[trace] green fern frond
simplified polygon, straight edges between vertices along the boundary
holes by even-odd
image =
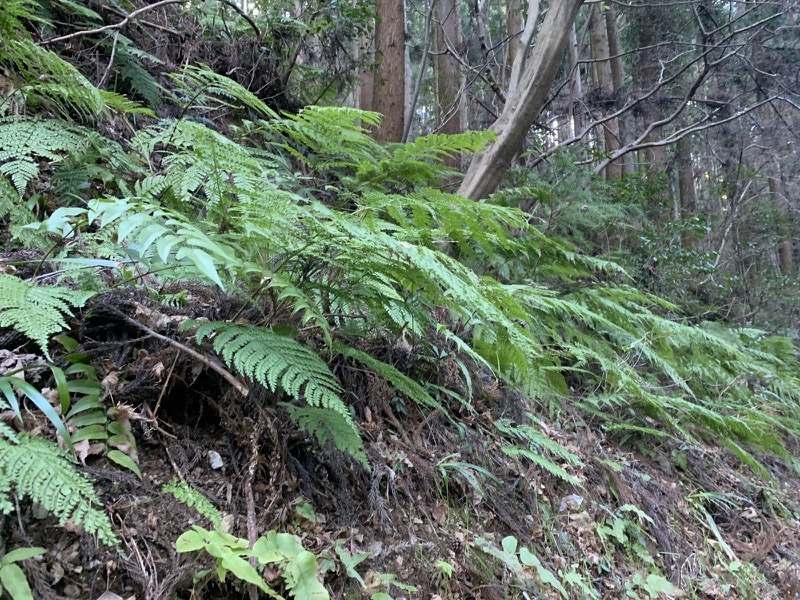
[[[96,534],[101,542],[108,546],[116,546],[120,542],[114,533],[108,516],[96,507],[99,501],[90,481],[76,471],[64,452],[55,444],[43,438],[22,434],[16,444],[0,437],[0,479],[9,481],[20,497],[28,497],[55,515],[62,527],[68,520],[80,526],[89,534]],[[0,501],[0,509],[5,506]]]
[[[5,118],[0,121],[0,173],[10,177],[21,198],[27,185],[40,172],[36,158],[57,162],[87,146],[87,132],[59,121],[52,120],[44,121],[29,119]]]
[[[365,365],[392,384],[396,389],[421,406],[431,409],[438,409],[449,418],[449,413],[445,407],[431,396],[424,387],[394,367],[354,348],[349,347],[336,342],[333,347],[334,351],[340,354],[357,360]]]
[[[247,377],[275,391],[280,387],[291,397],[304,399],[309,405],[329,408],[349,417],[349,411],[339,397],[341,386],[325,364],[316,353],[292,339],[278,334],[267,328],[218,322],[200,324],[196,333],[196,342],[201,343],[205,337],[213,336],[212,345],[226,363]]]
[[[116,32],[117,45],[115,59],[115,65],[119,78],[129,86],[131,97],[137,97],[143,99],[149,107],[156,108],[161,102],[163,91],[162,87],[143,65],[143,60],[155,64],[163,64],[161,60],[149,53],[143,51],[135,46],[129,38]]]
[[[0,40],[8,40],[24,34],[25,30],[25,21],[36,22],[36,21],[43,22],[43,20],[37,17],[35,12],[39,4],[33,0],[8,0],[3,4],[3,9],[0,13]]]
[[[412,142],[393,146],[389,156],[380,160],[360,162],[357,174],[359,182],[380,186],[390,183],[424,186],[435,186],[445,178],[454,174],[453,170],[441,163],[443,159],[465,153],[475,153],[495,138],[495,133],[484,129],[483,131],[470,131],[453,135],[432,134],[418,137]]]
[[[507,456],[515,458],[520,457],[526,458],[535,464],[543,468],[556,477],[572,485],[582,488],[584,487],[577,478],[569,473],[562,467],[542,455],[527,448],[516,446],[505,445],[500,448]]]
[[[81,306],[92,296],[92,292],[80,292],[61,287],[49,286],[38,286],[9,275],[0,273],[0,326],[13,328],[30,338],[39,345],[45,355],[49,358],[47,346],[51,336],[67,328],[66,317],[71,314],[72,308]]]
[[[358,432],[353,429],[351,421],[338,412],[327,408],[306,406],[300,407],[284,403],[281,405],[288,411],[291,418],[299,427],[311,434],[322,444],[330,443],[339,450],[352,456],[366,467],[370,466],[366,455],[363,450],[362,440]]]
[[[184,86],[189,97],[197,101],[202,101],[207,96],[212,96],[220,104],[226,106],[234,106],[251,109],[261,117],[277,119],[278,115],[254,94],[236,82],[229,78],[214,72],[206,65],[197,66],[189,65],[171,76],[178,84]]]
[[[332,440],[337,447],[350,453],[363,463],[364,455],[357,452],[361,445],[358,428],[350,415],[349,409],[339,397],[342,390],[340,384],[317,354],[294,340],[262,327],[237,325],[228,323],[212,322],[200,324],[196,333],[196,342],[201,343],[204,338],[213,336],[212,343],[215,351],[220,354],[226,364],[252,380],[258,382],[273,391],[277,391],[279,387],[291,397],[304,400],[309,406],[321,410],[296,413],[300,425],[307,428],[322,441]],[[189,322],[184,328],[198,324]]]
[[[281,146],[293,156],[318,172],[343,167],[354,169],[365,161],[371,162],[386,155],[386,151],[370,137],[364,126],[377,126],[380,121],[380,114],[344,107],[329,107],[309,106],[300,111],[297,115],[290,115],[274,124],[274,130],[287,140]]]
[[[218,529],[222,523],[222,514],[211,502],[208,498],[185,482],[174,478],[162,486],[162,492],[171,494],[176,499],[191,508],[195,510],[202,516],[207,519]]]

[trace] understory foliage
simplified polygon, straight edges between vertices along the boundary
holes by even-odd
[[[63,74],[70,69],[62,59],[25,39],[10,41],[6,32],[15,26],[12,10],[0,20],[0,61],[21,83],[31,80],[26,61],[31,57],[62,86],[20,83],[0,125],[0,187],[30,210],[3,212],[14,242],[40,245],[64,281],[87,292],[45,287],[0,274],[0,324],[16,328],[46,349],[47,338],[67,325],[61,315],[93,293],[115,286],[149,287],[156,296],[166,283],[201,282],[238,296],[247,307],[248,321],[196,323],[195,346],[218,354],[229,368],[271,392],[295,423],[366,464],[357,418],[331,365],[353,360],[388,382],[421,413],[438,410],[453,421],[452,409],[474,411],[476,390],[471,374],[481,373],[522,391],[528,410],[545,405],[556,411],[570,403],[610,433],[636,438],[669,435],[686,440],[721,442],[752,468],[767,473],[751,452],[755,447],[794,460],[786,449],[800,434],[800,365],[791,341],[761,331],[682,323],[679,307],[630,286],[627,274],[618,264],[586,255],[546,236],[530,222],[529,215],[503,200],[473,202],[441,190],[437,183],[451,175],[440,159],[480,149],[490,138],[486,133],[423,136],[406,145],[379,145],[367,133],[380,116],[347,108],[309,107],[294,115],[279,116],[237,83],[201,67],[190,67],[172,77],[180,95],[193,101],[180,118],[149,119],[124,146],[87,127],[113,113],[143,115],[149,111]],[[507,456],[537,464],[570,483],[578,483],[561,465],[578,461],[571,452],[536,431],[534,417],[520,424],[504,418],[495,423]],[[65,460],[41,439],[2,440],[6,474],[22,493],[47,500],[49,481],[69,478],[60,470],[32,486],[6,467],[22,444],[38,444],[27,460],[54,468]],[[441,366],[454,363],[460,385],[443,386],[415,373],[414,364]],[[363,351],[379,342],[405,356],[408,369]],[[58,196],[43,185],[54,174],[71,190]],[[237,118],[215,122],[193,116],[226,110]],[[31,19],[30,3],[16,0],[17,19]],[[85,508],[51,507],[60,518]],[[93,501],[87,488],[69,502]],[[28,116],[45,106],[49,118]]]

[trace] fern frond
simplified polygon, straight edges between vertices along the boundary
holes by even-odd
[[[300,407],[284,403],[281,405],[288,411],[291,418],[299,427],[311,434],[322,444],[330,443],[339,450],[352,456],[366,467],[370,466],[366,455],[363,450],[361,438],[357,431],[353,429],[351,421],[338,412],[327,408],[306,406]]]
[[[220,104],[226,106],[236,106],[253,110],[261,117],[265,117],[277,119],[278,115],[254,94],[236,82],[229,78],[214,72],[206,65],[188,65],[170,76],[179,84],[185,87],[188,97],[197,100],[202,100],[202,97],[210,95]]]
[[[10,275],[0,273],[0,326],[13,328],[30,338],[40,346],[45,356],[49,358],[48,343],[51,336],[67,328],[66,318],[74,307],[81,307],[93,292],[80,292],[61,287],[34,285]]]
[[[452,420],[447,409],[430,395],[424,387],[394,367],[361,351],[336,342],[333,347],[334,351],[344,356],[356,359],[371,369],[390,383],[399,391],[418,404],[430,409],[438,409]]]
[[[108,516],[96,507],[99,501],[90,481],[76,471],[64,452],[55,444],[43,438],[22,434],[16,444],[0,437],[0,479],[11,482],[12,486],[21,497],[28,497],[55,515],[62,527],[68,520],[80,526],[89,534],[96,534],[101,542],[108,546],[116,546],[120,542],[114,533]],[[0,509],[5,507],[0,502]]]
[[[185,482],[174,478],[162,486],[162,492],[171,494],[176,499],[189,507],[194,509],[202,516],[209,520],[218,529],[222,523],[222,514],[212,503],[208,498]]]
[[[43,121],[32,119],[5,118],[0,121],[0,172],[11,179],[20,197],[24,194],[27,184],[39,174],[37,158],[59,162],[66,156],[87,146],[87,132],[56,120]]]

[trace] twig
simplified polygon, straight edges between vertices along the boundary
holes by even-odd
[[[182,4],[189,0],[162,0],[155,3],[136,10],[130,13],[121,21],[115,24],[108,25],[93,29],[80,31],[43,41],[40,45],[45,46],[51,44],[65,41],[79,37],[96,34],[105,31],[115,29],[120,29],[141,14],[158,8],[172,4]]]
[[[118,311],[114,311],[128,322],[148,333],[149,335],[167,343],[191,356],[219,374],[227,381],[241,394],[246,397],[249,393],[249,389],[233,375],[219,364],[207,356],[200,353],[173,339],[158,333],[140,322]]]
[[[117,30],[114,34],[110,59],[103,75],[97,85],[98,88],[103,88],[107,80],[114,62],[116,54],[120,32]]]
[[[254,31],[259,39],[261,39],[262,35],[260,30],[254,21],[245,13],[234,3],[229,0],[221,0],[222,4],[228,6],[238,13],[241,17],[247,21]]]
[[[263,414],[259,414],[259,419],[253,426],[250,438],[250,460],[247,467],[247,472],[244,484],[244,489],[247,515],[246,517],[247,531],[249,547],[252,548],[256,541],[258,534],[254,496],[252,487],[258,464],[259,454],[259,441],[262,433],[265,426]],[[257,600],[258,596],[258,591],[255,585],[250,586],[249,595],[252,600]],[[257,557],[253,556],[250,559],[250,564],[255,568],[257,565]]]

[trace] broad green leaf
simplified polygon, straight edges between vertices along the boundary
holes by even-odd
[[[7,553],[0,562],[0,564],[5,565],[39,556],[47,552],[47,548],[37,547],[31,547],[27,548],[19,548]]]
[[[15,564],[8,564],[0,568],[0,582],[10,596],[14,600],[34,600],[25,575],[21,568]]]
[[[181,553],[196,551],[205,547],[205,541],[201,534],[197,530],[205,531],[195,526],[193,529],[185,532],[176,540],[176,552]]]
[[[107,458],[113,462],[129,470],[135,474],[141,479],[142,477],[138,466],[128,455],[121,451],[116,449],[108,450]]]
[[[295,584],[290,588],[293,596],[298,600],[328,600],[329,596],[327,591],[317,578],[317,566],[315,554],[304,550],[297,555],[286,567],[287,572],[285,576],[292,579]]]

